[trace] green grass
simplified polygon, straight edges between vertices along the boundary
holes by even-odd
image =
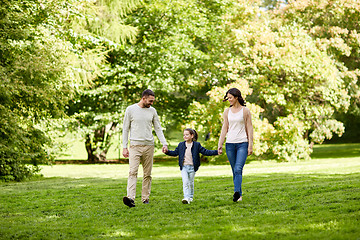
[[[153,181],[150,205],[140,204],[141,170],[139,176],[138,191],[135,208],[129,208],[123,205],[122,198],[126,192],[128,165],[67,165],[45,166],[42,172],[46,178],[20,183],[0,183],[0,239],[188,239],[360,239],[360,157],[335,159],[316,159],[311,161],[294,163],[258,162],[251,162],[245,166],[243,187],[244,191],[244,202],[232,203],[232,180],[229,165],[214,166],[210,165],[201,166],[195,178],[195,201],[189,205],[182,205],[182,184],[179,170],[174,159],[174,166],[166,166],[155,164],[153,172]]]
[[[313,150],[313,154],[310,156],[313,158],[338,158],[351,157],[355,157],[360,156],[360,143],[354,143],[350,144],[331,144],[315,145]]]

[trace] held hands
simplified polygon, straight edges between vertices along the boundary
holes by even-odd
[[[162,150],[163,153],[165,154],[169,151],[167,145],[163,145]]]
[[[222,153],[222,146],[219,146],[218,149],[218,155],[221,155]]]

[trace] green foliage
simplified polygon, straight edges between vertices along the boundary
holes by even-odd
[[[0,44],[1,61],[0,66],[0,86],[1,112],[3,113],[0,117],[2,134],[0,147],[2,152],[0,174],[1,178],[7,180],[21,180],[36,172],[36,168],[30,167],[24,164],[30,163],[36,166],[39,163],[49,163],[52,158],[49,145],[52,144],[47,131],[50,124],[46,124],[46,119],[64,117],[64,111],[69,100],[82,91],[84,87],[91,86],[95,77],[99,76],[103,67],[105,56],[104,49],[115,44],[102,36],[93,35],[97,31],[95,25],[104,29],[107,22],[112,21],[119,22],[119,16],[131,10],[139,2],[134,0],[124,1],[103,1],[104,6],[98,5],[97,1],[74,1],[56,0],[50,1],[28,0],[26,1],[3,1],[0,10],[1,19]],[[124,31],[118,34],[114,34],[114,41],[119,41],[131,31]],[[99,16],[105,16],[99,20]],[[117,13],[116,17],[112,16]]]
[[[97,41],[107,52],[107,64],[103,65],[101,74],[82,92],[70,103],[68,113],[77,119],[75,126],[81,126],[82,132],[96,153],[100,154],[104,149],[110,147],[102,141],[95,141],[95,134],[107,125],[111,125],[122,121],[124,111],[127,106],[140,100],[142,90],[149,88],[155,91],[157,100],[155,106],[161,118],[164,127],[178,126],[188,120],[189,106],[193,99],[202,99],[207,98],[205,94],[212,86],[226,82],[225,73],[219,70],[213,63],[220,61],[223,39],[227,28],[223,23],[223,17],[236,9],[234,1],[207,1],[199,2],[191,0],[183,0],[181,1],[153,1],[145,2],[135,11],[128,15],[124,21],[124,25],[136,27],[139,31],[133,43],[131,39],[124,45],[113,45],[103,41]],[[103,138],[112,133],[107,131]]]
[[[50,140],[45,135],[36,125],[41,120],[48,117],[60,117],[63,113],[64,104],[71,95],[70,85],[73,81],[67,58],[69,54],[66,43],[55,35],[59,30],[58,25],[62,15],[63,1],[53,1],[45,3],[35,1],[2,1],[0,12],[1,17],[0,24],[0,103],[0,129],[1,133],[0,138],[0,180],[15,180],[19,181],[30,176],[38,171],[36,166],[40,163],[45,163],[51,160],[46,150],[45,144],[50,144]],[[35,167],[25,165],[29,163]]]
[[[0,104],[0,114],[1,118],[0,125],[0,135],[1,139],[0,146],[0,181],[20,181],[30,177],[35,173],[39,172],[38,164],[45,163],[50,160],[43,145],[49,141],[40,130],[33,127],[31,123],[25,124],[25,121],[19,121],[19,117]]]
[[[133,40],[137,31],[135,27],[124,24],[123,20],[127,14],[131,12],[142,0],[110,0],[88,1],[84,0],[78,1],[73,1],[75,8],[72,9],[72,15],[76,17],[72,19],[71,28],[76,33],[86,33],[90,36],[98,36],[114,42],[115,43],[123,43],[129,40]]]
[[[280,8],[287,4],[288,4],[288,0],[262,0],[261,3],[262,1],[261,7],[265,8],[267,10],[272,10]]]
[[[77,55],[80,61],[77,67],[80,73],[85,73],[87,81],[83,81],[75,97],[67,104],[67,114],[71,117],[70,121],[63,123],[71,130],[79,131],[86,141],[84,145],[88,153],[88,159],[94,162],[102,160],[106,160],[106,154],[110,147],[111,140],[111,136],[117,131],[116,126],[122,117],[122,112],[124,109],[124,105],[119,99],[124,89],[124,87],[109,83],[103,74],[111,69],[106,60],[108,52],[117,48],[128,39],[131,42],[136,32],[135,28],[125,24],[121,21],[129,11],[135,7],[138,1],[102,1],[92,2],[82,1],[78,8],[73,22],[70,29],[66,32],[65,37],[71,44],[72,49]]]
[[[348,113],[344,115],[343,111],[337,111],[337,119],[343,121],[348,131],[347,136],[347,141],[359,141],[357,136],[360,132],[357,127],[360,123],[360,70],[359,66],[360,52],[360,28],[359,24],[360,18],[360,5],[359,1],[353,0],[338,0],[334,1],[324,0],[318,0],[314,1],[296,1],[292,2],[283,9],[275,14],[283,19],[287,23],[291,23],[295,22],[303,27],[316,42],[319,49],[323,49],[338,62],[336,65],[340,72],[345,85],[345,89],[351,97],[350,106]],[[359,119],[356,121],[353,119]]]
[[[206,91],[216,84],[222,84],[226,81],[224,73],[214,66],[221,56],[221,52],[224,48],[222,43],[226,30],[223,21],[224,15],[228,14],[235,9],[233,1],[203,1],[184,0],[180,1],[156,1],[146,2],[126,19],[126,23],[137,26],[139,32],[134,45],[126,45],[121,49],[110,53],[110,61],[112,65],[112,70],[107,77],[109,81],[122,85],[125,89],[122,99],[127,103],[137,101],[140,93],[144,88],[150,88],[156,91],[158,101],[157,105],[165,123],[186,119],[188,114],[188,106],[193,99],[203,98]]]
[[[315,42],[300,28],[296,26],[277,26],[276,22],[268,25],[263,21],[250,26],[245,26],[244,29],[239,29],[236,35],[236,43],[242,55],[234,61],[234,66],[241,71],[244,76],[249,79],[250,85],[254,90],[249,100],[259,105],[265,109],[263,116],[269,119],[273,124],[279,116],[285,117],[290,114],[303,122],[306,131],[315,132],[311,137],[311,141],[321,143],[325,137],[332,138],[331,131],[341,135],[342,125],[333,119],[334,110],[346,110],[349,105],[349,98],[342,79],[334,61],[323,52],[317,48]],[[324,134],[323,127],[327,128],[330,133]]]
[[[220,101],[228,88],[238,86],[246,97],[252,114],[255,133],[254,156],[259,157],[270,157],[282,160],[307,159],[311,151],[306,147],[309,142],[321,143],[344,132],[343,120],[347,128],[358,125],[359,108],[359,56],[360,52],[359,31],[360,4],[354,0],[340,0],[294,1],[277,10],[264,12],[259,9],[261,2],[271,9],[278,3],[287,1],[256,1],[180,0],[176,1],[166,0],[145,1],[133,0],[103,0],[99,1],[77,0],[25,0],[2,1],[0,8],[0,150],[1,154],[0,177],[7,180],[20,180],[36,172],[36,164],[50,161],[52,157],[48,147],[51,143],[44,119],[64,117],[64,109],[70,118],[63,120],[64,124],[59,128],[80,129],[80,133],[86,140],[87,150],[93,155],[104,157],[110,146],[112,135],[118,130],[125,107],[139,100],[140,94],[146,87],[155,90],[157,97],[156,107],[163,124],[169,131],[190,124],[201,133],[211,132],[211,138],[206,144],[210,149],[215,147],[221,126],[222,111],[228,106]],[[342,115],[348,108],[350,115]]]
[[[225,63],[219,66],[228,73],[228,78],[233,82],[227,88],[238,86],[250,104],[250,109],[253,115],[255,133],[254,142],[254,154],[257,156],[262,155],[281,160],[291,161],[299,159],[308,159],[311,152],[308,141],[321,143],[326,139],[331,139],[334,133],[340,135],[344,132],[343,124],[334,118],[334,111],[346,111],[351,103],[341,72],[338,70],[336,61],[329,57],[326,51],[319,49],[316,43],[306,32],[303,28],[295,24],[284,25],[278,19],[270,19],[264,12],[260,17],[243,25],[237,24],[233,35],[227,42],[232,45],[232,52],[236,53]],[[224,109],[224,105],[210,99],[210,105],[206,104],[196,106],[203,109],[201,113],[194,111],[194,115],[202,116],[201,123],[217,137],[221,129],[220,119],[219,109]],[[216,147],[216,139],[209,143],[211,147]],[[215,96],[212,90],[208,93],[218,99],[223,96]],[[226,89],[212,89],[224,93]],[[216,123],[212,122],[214,118],[218,119]],[[254,16],[258,13],[253,11]]]
[[[268,132],[266,133],[269,134],[266,139],[269,139],[269,151],[267,152],[267,156],[273,159],[291,161],[296,161],[299,159],[306,160],[310,160],[310,154],[312,151],[309,146],[308,140],[303,138],[305,131],[304,122],[297,118],[292,115],[288,115],[287,117],[279,117],[274,124],[274,131]]]

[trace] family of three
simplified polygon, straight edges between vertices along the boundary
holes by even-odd
[[[178,156],[179,163],[183,184],[183,196],[182,203],[189,204],[193,201],[194,195],[194,182],[195,172],[199,169],[200,163],[200,153],[208,156],[222,154],[225,140],[226,155],[230,163],[233,175],[234,188],[233,201],[237,202],[242,200],[242,172],[248,155],[252,155],[253,135],[253,130],[250,111],[245,106],[245,102],[241,95],[240,89],[232,88],[227,91],[224,97],[224,101],[229,101],[230,107],[225,109],[223,116],[223,123],[217,150],[209,150],[203,147],[197,140],[198,136],[196,130],[187,127],[183,132],[184,141],[179,143],[174,151],[168,150],[168,145],[164,136],[156,109],[152,106],[155,100],[155,95],[152,90],[148,89],[143,92],[139,102],[127,107],[124,118],[123,127],[123,156],[129,159],[129,175],[127,185],[127,195],[123,199],[124,204],[130,207],[135,207],[136,185],[139,165],[142,164],[143,168],[143,176],[141,200],[143,204],[148,204],[151,190],[151,175],[153,163],[154,147],[154,137],[152,133],[153,128],[162,145],[162,152],[171,156]]]

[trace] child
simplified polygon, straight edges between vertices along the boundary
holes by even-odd
[[[177,148],[173,151],[168,150],[165,154],[172,156],[179,156],[179,164],[181,172],[183,183],[183,188],[184,198],[181,202],[185,204],[190,204],[191,201],[193,201],[194,189],[194,181],[195,173],[198,169],[200,165],[200,158],[199,153],[209,156],[214,155],[218,155],[218,150],[208,150],[202,147],[200,143],[196,141],[198,137],[197,133],[194,129],[186,128],[183,133],[183,137],[185,141],[179,143]]]

